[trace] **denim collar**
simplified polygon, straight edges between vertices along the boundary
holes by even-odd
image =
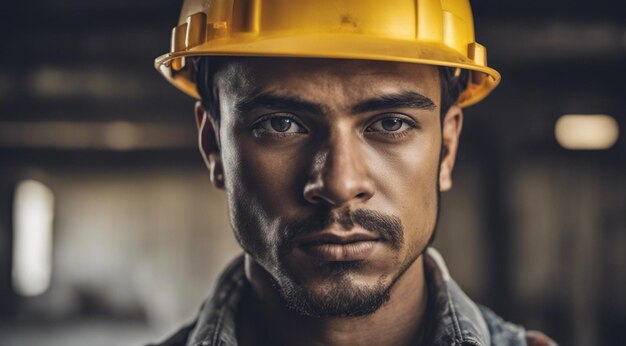
[[[440,253],[433,248],[429,248],[424,257],[425,274],[429,290],[429,311],[427,324],[429,332],[428,342],[423,344],[442,345],[466,345],[487,346],[491,344],[490,333],[486,322],[478,306],[463,292],[455,281],[451,278],[447,267]]]
[[[428,311],[426,344],[438,346],[463,345],[486,346],[490,345],[490,332],[478,306],[468,298],[450,276],[446,265],[441,255],[433,248],[429,248],[425,253],[424,260],[425,272],[429,290],[429,304]],[[239,256],[227,268],[218,281],[212,298],[205,302],[198,317],[195,327],[186,346],[236,346],[237,342],[235,330],[236,312],[247,282],[244,272],[243,256]]]

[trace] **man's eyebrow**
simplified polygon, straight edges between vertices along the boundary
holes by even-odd
[[[436,108],[436,104],[429,98],[416,92],[410,91],[405,91],[400,93],[385,95],[368,99],[359,103],[352,107],[352,113],[356,114],[387,109],[400,108],[412,108],[432,110]]]
[[[243,99],[236,104],[236,108],[238,112],[243,112],[250,111],[256,108],[265,108],[279,110],[290,110],[303,111],[315,114],[324,114],[324,108],[320,105],[295,96],[291,96],[275,95],[267,93],[258,93]]]

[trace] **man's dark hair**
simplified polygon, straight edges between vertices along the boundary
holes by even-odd
[[[231,59],[231,57],[209,56],[198,57],[193,60],[193,65],[195,68],[195,81],[202,105],[208,111],[215,122],[219,125],[220,113],[217,95],[217,89],[214,82],[215,75],[223,65]],[[466,88],[469,77],[469,71],[450,67],[439,67],[440,78],[441,82],[441,100],[440,115],[442,120],[449,109],[457,100],[461,92]]]

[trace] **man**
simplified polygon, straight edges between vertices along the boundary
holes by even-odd
[[[342,1],[296,0],[202,1],[186,0],[180,22],[173,32],[172,52],[157,59],[156,66],[176,87],[201,100],[195,105],[200,147],[214,185],[226,191],[232,228],[245,253],[225,270],[214,292],[195,321],[172,336],[164,345],[501,345],[550,344],[546,337],[506,322],[487,309],[472,302],[451,279],[440,255],[429,246],[435,231],[439,209],[439,192],[449,190],[463,120],[462,107],[479,101],[499,83],[499,73],[486,66],[486,49],[474,42],[471,13],[468,0],[346,0]]]

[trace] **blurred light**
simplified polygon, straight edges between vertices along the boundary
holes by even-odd
[[[33,180],[25,180],[18,185],[14,202],[14,234],[12,280],[15,291],[19,294],[26,296],[34,296],[44,293],[49,286],[51,275],[53,209],[54,205],[53,195],[50,189],[41,183]]]
[[[44,67],[33,71],[30,80],[30,87],[34,94],[40,97],[51,98],[90,97],[104,99],[121,99],[139,96],[146,93],[140,80],[133,76],[118,70],[104,70],[100,68],[82,66],[65,68],[55,67]]]
[[[106,126],[104,136],[105,141],[110,148],[116,150],[128,150],[137,147],[141,141],[141,129],[140,125],[135,125],[129,122],[124,122],[121,121],[117,122],[112,122]]]
[[[596,150],[607,149],[613,146],[619,138],[619,127],[617,121],[609,115],[564,115],[558,119],[555,128],[555,132],[556,138],[559,144],[566,149],[579,150]]]
[[[174,149],[195,148],[197,135],[195,127],[180,123],[164,123],[150,122],[134,123],[121,121],[109,122],[100,122],[40,121],[42,122],[0,122],[0,147],[9,147],[66,149],[125,150]]]

